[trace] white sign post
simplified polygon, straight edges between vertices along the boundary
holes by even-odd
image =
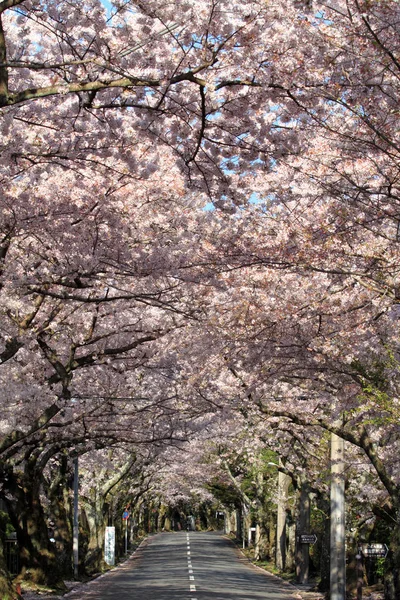
[[[115,527],[106,527],[105,534],[105,542],[104,559],[106,563],[110,566],[115,566]]]

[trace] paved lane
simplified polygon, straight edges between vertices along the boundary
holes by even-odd
[[[191,551],[191,561],[194,573],[197,592],[188,597],[200,600],[286,600],[296,595],[296,590],[272,576],[252,566],[232,544],[216,533],[190,533]]]
[[[67,595],[68,600],[234,600],[294,600],[295,590],[274,577],[254,568],[230,542],[217,533],[180,532],[158,534],[147,539],[138,550],[135,555],[120,567]]]

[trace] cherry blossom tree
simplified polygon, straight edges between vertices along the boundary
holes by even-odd
[[[189,318],[194,307],[182,289],[187,286],[184,276],[179,279],[173,274],[181,258],[172,251],[167,258],[166,248],[175,244],[181,236],[165,228],[165,217],[157,208],[156,183],[149,184],[147,197],[136,199],[138,206],[131,219],[126,199],[121,197],[118,204],[105,195],[87,212],[78,199],[62,208],[62,195],[67,196],[66,181],[59,187],[56,172],[42,185],[37,183],[37,193],[58,189],[60,202],[53,209],[43,201],[37,212],[17,210],[3,258],[2,312],[4,316],[2,370],[4,412],[2,424],[2,493],[6,500],[25,555],[24,561],[42,577],[59,577],[57,568],[48,562],[57,559],[49,546],[45,516],[40,500],[42,473],[49,460],[66,451],[85,454],[90,448],[142,442],[144,430],[146,442],[155,444],[183,435],[174,422],[175,388],[165,392],[167,378],[155,389],[158,364],[140,375],[138,370],[152,358],[163,353],[162,347],[145,350],[153,342],[158,342]],[[121,253],[118,245],[125,234],[127,242]],[[136,202],[133,189],[129,201],[131,210]],[[177,178],[171,185],[176,203]],[[168,193],[165,187],[162,204],[169,203]],[[168,262],[171,268],[169,277],[166,270]]]
[[[246,416],[257,410],[294,431],[301,427],[332,430],[364,450],[383,486],[398,520],[399,499],[397,475],[398,359],[397,309],[398,293],[398,3],[348,0],[248,2],[238,5],[229,1],[113,2],[108,9],[100,1],[32,3],[28,0],[0,1],[1,211],[1,380],[3,385],[1,454],[2,494],[23,507],[30,493],[38,501],[39,490],[32,485],[57,454],[74,449],[79,453],[144,442],[136,426],[147,427],[154,445],[176,434],[180,444],[191,417],[217,412],[228,421],[233,409]],[[200,210],[210,199],[226,213]],[[43,527],[36,548],[49,546]],[[44,523],[43,507],[39,502],[35,522]],[[332,425],[341,414],[344,426]]]

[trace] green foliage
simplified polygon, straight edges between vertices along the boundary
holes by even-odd
[[[379,557],[376,561],[375,573],[377,577],[381,578],[385,575],[387,562],[385,558]]]
[[[238,492],[233,485],[227,484],[220,480],[214,479],[206,488],[212,493],[216,500],[220,502],[224,506],[231,508],[240,508],[241,504],[240,496]]]
[[[400,418],[400,411],[399,406],[394,403],[390,389],[390,381],[393,376],[393,372],[399,372],[399,362],[394,356],[391,349],[386,348],[386,360],[372,360],[368,365],[358,360],[354,360],[351,365],[359,377],[362,387],[362,392],[359,396],[359,407],[346,412],[344,414],[350,418],[356,416],[360,411],[363,415],[363,420],[364,424],[380,426],[384,426]]]
[[[8,513],[4,512],[5,511],[0,511],[0,531],[2,535],[6,538],[10,537],[10,536],[15,530],[10,521]]]
[[[363,387],[365,391],[370,388],[382,391],[386,390],[388,383],[385,371],[388,365],[381,361],[374,361],[369,365],[364,364],[360,360],[356,359],[351,364],[352,368],[361,376],[363,383]]]

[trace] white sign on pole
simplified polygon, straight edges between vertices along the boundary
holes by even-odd
[[[388,546],[383,543],[366,543],[361,545],[361,551],[364,556],[368,558],[386,558],[388,551]]]
[[[299,542],[303,544],[315,544],[317,541],[317,536],[314,534],[300,534],[299,537]]]
[[[105,542],[104,559],[107,564],[114,567],[115,561],[115,527],[106,527],[105,534]]]

